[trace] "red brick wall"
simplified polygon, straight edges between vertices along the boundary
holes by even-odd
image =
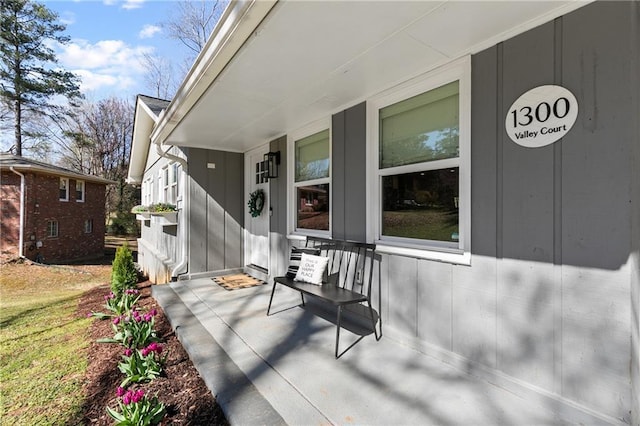
[[[39,253],[46,262],[68,261],[83,258],[100,257],[104,251],[105,217],[105,185],[92,183],[85,181],[85,202],[76,201],[75,179],[69,179],[69,201],[59,200],[59,176],[25,173],[26,183],[25,225],[24,238],[24,256],[34,260]],[[3,251],[7,251],[9,247],[13,247],[13,254],[18,254],[18,239],[20,178],[14,173],[2,171],[2,225],[1,246]],[[53,220],[58,221],[58,237],[47,236],[47,224]],[[84,225],[86,219],[92,219],[93,229],[91,233],[85,233]],[[42,246],[38,248],[38,242],[42,242]]]
[[[18,256],[20,198],[20,177],[11,171],[2,170],[0,177],[0,254],[14,256]]]

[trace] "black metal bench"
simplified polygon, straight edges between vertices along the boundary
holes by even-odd
[[[312,284],[295,280],[290,272],[287,276],[275,277],[266,316],[270,315],[270,311],[276,286],[280,284],[300,292],[303,306],[305,306],[305,295],[313,296],[330,303],[337,307],[335,358],[339,358],[339,343],[343,309],[347,305],[360,305],[364,307],[363,311],[370,317],[371,325],[377,341],[382,337],[378,332],[376,325],[378,321],[371,305],[371,291],[373,276],[375,244],[336,240],[313,237],[307,237],[305,249],[315,249],[319,255],[329,259],[326,272],[321,285]]]

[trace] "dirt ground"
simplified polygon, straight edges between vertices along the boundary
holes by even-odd
[[[150,295],[150,282],[139,283],[142,296],[139,303],[144,310],[157,309],[159,313],[156,317],[156,330],[164,342],[168,355],[163,376],[141,386],[148,395],[155,395],[167,408],[167,413],[162,425],[228,425],[223,413],[190,360],[171,328],[162,310]],[[85,399],[83,425],[112,425],[113,421],[107,414],[105,407],[117,408],[116,390],[123,378],[117,367],[123,349],[119,345],[94,343],[96,339],[113,336],[109,320],[97,320],[93,322],[89,335],[93,341],[90,348],[86,384],[84,389]],[[103,311],[104,297],[111,290],[106,285],[86,293],[81,299],[78,311],[78,316],[86,316],[89,311]]]

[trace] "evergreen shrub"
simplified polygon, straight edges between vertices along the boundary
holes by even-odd
[[[137,271],[134,263],[132,253],[127,244],[126,243],[117,249],[114,260],[112,264],[111,289],[118,300],[127,289],[134,289],[138,281]]]

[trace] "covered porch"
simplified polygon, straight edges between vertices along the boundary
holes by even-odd
[[[413,342],[401,342],[386,336],[378,342],[371,336],[366,336],[339,359],[334,359],[335,325],[301,306],[299,294],[284,288],[278,288],[273,307],[275,313],[267,318],[266,309],[272,288],[270,284],[230,291],[224,289],[208,277],[154,286],[153,292],[196,367],[232,424],[288,424],[292,425],[329,424],[484,425],[515,425],[580,423],[585,424],[604,424],[608,421],[546,396],[537,389],[523,385],[514,393],[512,383],[461,362],[444,363],[427,355]],[[341,343],[345,347],[359,336],[343,331]]]

